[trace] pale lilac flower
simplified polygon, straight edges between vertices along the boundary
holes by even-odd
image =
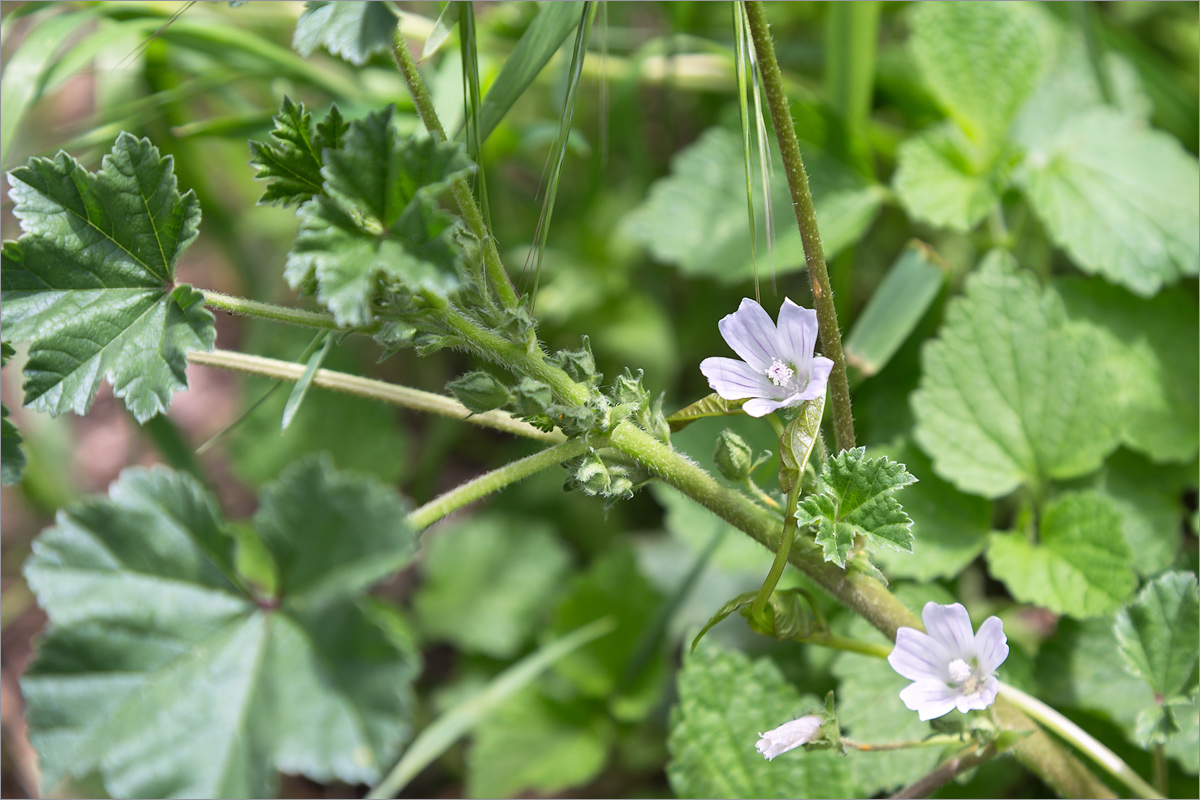
[[[779,314],[777,328],[763,308],[754,300],[743,299],[737,311],[719,321],[719,329],[724,339],[742,360],[720,357],[705,358],[699,367],[714,391],[726,400],[749,399],[742,408],[749,416],[762,417],[781,408],[793,407],[824,394],[833,362],[826,358],[813,355],[818,331],[816,312],[802,307],[785,298]]]
[[[815,715],[808,715],[788,722],[768,732],[759,734],[760,738],[756,745],[757,750],[768,760],[772,760],[779,755],[803,745],[819,737],[821,732],[822,718]]]
[[[937,718],[956,708],[961,712],[989,707],[994,701],[999,687],[998,679],[992,674],[1007,657],[1009,650],[1001,621],[995,615],[986,619],[975,635],[967,611],[961,604],[941,605],[929,601],[925,606],[922,614],[927,633],[906,626],[898,629],[895,647],[888,657],[889,664],[902,676],[915,682],[901,691],[900,698],[909,709],[917,711],[921,720]]]

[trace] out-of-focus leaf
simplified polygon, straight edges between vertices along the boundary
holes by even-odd
[[[870,536],[873,542],[911,553],[913,540],[911,520],[894,496],[894,492],[915,482],[916,478],[906,470],[904,464],[893,462],[886,458],[867,458],[863,447],[842,452],[825,462],[821,471],[822,491],[803,498],[795,515],[800,525],[816,525],[816,541],[822,546],[826,560],[843,567],[856,535]]]
[[[215,335],[212,315],[203,306],[203,295],[190,286],[173,281],[178,255],[196,238],[201,213],[195,195],[178,193],[171,157],[162,158],[150,141],[122,133],[97,174],[90,173],[64,152],[52,160],[38,158],[9,173],[10,191],[23,232],[19,240],[4,242],[2,274],[5,335],[15,341],[31,341],[26,370],[25,405],[56,415],[68,411],[85,414],[102,379],[107,379],[139,422],[166,409],[174,392],[185,388],[188,349],[211,350]]]
[[[1121,408],[1121,442],[1156,461],[1194,461],[1200,441],[1200,349],[1195,333],[1200,324],[1195,292],[1181,287],[1165,291],[1146,301],[1098,279],[1065,278],[1055,282],[1071,319],[1090,322],[1103,340],[1109,361],[1113,364],[1114,382],[1109,391],[1114,393]]]
[[[1059,296],[1052,290],[1040,291],[1032,274],[1019,271],[1010,255],[996,250],[966,282],[966,296],[950,301],[938,338],[923,346],[921,384],[910,400],[917,420],[915,439],[932,458],[936,473],[965,491],[991,498],[1006,495],[1021,485],[1042,486],[1051,478],[1065,479],[1093,472],[1117,445],[1117,409],[1102,345],[1093,331],[1069,325]]]
[[[872,295],[871,299],[857,318],[846,340],[845,348],[847,361],[865,377],[873,375],[883,368],[911,333],[937,297],[946,281],[946,271],[938,256],[924,243],[913,240],[903,250]]]
[[[656,483],[650,487],[654,497],[664,508],[664,526],[671,535],[687,544],[695,554],[702,553],[714,536],[720,534],[723,538],[711,558],[712,563],[726,572],[747,572],[767,569],[771,561],[771,552],[757,542],[748,537],[706,508],[666,484]]]
[[[1132,594],[1138,579],[1130,566],[1131,554],[1123,536],[1121,516],[1107,499],[1094,492],[1064,494],[1047,505],[1038,530],[1038,543],[1032,543],[1023,532],[993,533],[989,539],[987,558],[991,573],[1004,583],[1014,597],[1023,602],[1034,603],[1057,613],[1081,618],[1111,614]]]
[[[1172,136],[1148,129],[1143,122],[1106,107],[1093,110],[1069,121],[1046,146],[1029,152],[1017,177],[1025,195],[1052,238],[1084,272],[1097,274],[1146,298],[1185,276],[1194,276],[1200,268],[1200,245],[1195,234],[1200,225],[1200,167]]]
[[[15,425],[8,419],[9,412],[6,406],[0,403],[0,485],[10,485],[19,482],[22,471],[25,465],[25,457],[20,447],[22,439]],[[0,342],[0,366],[4,366],[15,351],[8,342]]]
[[[648,248],[654,259],[677,266],[687,275],[713,277],[728,284],[751,279],[756,266],[751,251],[751,234],[746,223],[742,145],[739,135],[721,127],[704,132],[697,142],[674,157],[671,174],[654,183],[647,199],[623,220],[623,229],[630,238]],[[860,238],[871,225],[886,191],[878,185],[870,184],[847,167],[819,150],[807,148],[804,154],[825,254],[830,259]],[[804,255],[785,176],[779,173],[770,184],[775,229],[778,233],[773,256],[776,275],[804,268]],[[760,242],[766,236],[765,221],[756,235]]]
[[[532,793],[551,796],[563,794],[564,790],[590,782],[602,772],[616,733],[615,725],[599,706],[583,700],[563,701],[552,699],[531,688],[511,698],[479,726],[467,758],[467,796],[471,798],[515,797]]]
[[[433,29],[425,40],[420,57],[422,61],[429,58],[436,53],[449,38],[458,23],[460,10],[459,5],[460,0],[449,0],[435,21]]]
[[[449,531],[438,531],[428,535],[423,584],[413,603],[422,628],[432,639],[452,642],[461,649],[501,659],[514,657],[548,612],[547,604],[561,587],[571,561],[568,552],[549,527],[529,521],[494,516],[470,517]]]
[[[250,141],[251,165],[257,168],[255,179],[271,182],[258,202],[264,204],[300,205],[323,192],[323,151],[327,148],[335,150],[340,147],[348,128],[336,106],[332,106],[325,118],[314,126],[312,116],[301,103],[297,104],[285,96],[278,114],[274,118],[275,126],[266,142]]]
[[[342,150],[326,151],[328,161],[323,170],[325,194],[314,197],[299,210],[300,229],[286,265],[286,276],[294,288],[312,288],[343,326],[367,325],[373,318],[372,303],[381,296],[383,281],[398,281],[410,291],[428,290],[444,294],[458,285],[458,253],[449,238],[454,220],[434,204],[436,194],[472,168],[460,146],[425,138],[401,138],[392,125],[392,107],[350,124]]]
[[[1197,579],[1194,573],[1168,572],[1147,584],[1132,602],[1117,614],[1115,631],[1126,669],[1146,681],[1164,704],[1177,697],[1182,697],[1190,686],[1195,683],[1200,646],[1200,596],[1197,592]]]
[[[924,131],[905,140],[896,151],[897,165],[892,184],[901,203],[911,219],[961,232],[970,232],[998,204],[1003,187],[1000,177],[992,172],[989,163],[980,164],[969,154],[974,147],[956,126],[948,123]]]
[[[373,53],[390,51],[398,18],[388,2],[325,2],[313,0],[308,3],[297,24],[292,45],[306,59],[320,46],[324,46],[332,53],[359,67],[365,64]]]
[[[807,752],[800,748],[769,762],[754,750],[759,735],[806,713],[819,712],[825,706],[814,695],[800,695],[768,658],[752,661],[740,652],[724,650],[707,640],[686,657],[678,678],[679,701],[671,711],[667,776],[677,797],[821,798],[858,796],[860,789],[847,759],[832,751]]]
[[[302,773],[318,781],[371,781],[411,734],[411,682],[418,670],[416,650],[392,617],[354,597],[387,568],[399,567],[413,552],[413,533],[405,524],[405,506],[382,484],[334,472],[328,462],[300,464],[266,492],[254,524],[275,559],[280,593],[266,598],[248,591],[234,569],[234,540],[213,499],[189,476],[164,470],[128,469],[106,498],[92,498],[62,513],[56,526],[39,536],[24,574],[52,620],[35,662],[22,682],[33,744],[38,750],[45,789],[50,789],[68,772],[79,778],[98,770],[112,796],[269,796],[277,790],[277,770]]]

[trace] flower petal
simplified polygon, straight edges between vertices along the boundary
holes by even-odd
[[[981,710],[990,706],[994,701],[998,692],[999,680],[993,676],[989,676],[977,692],[968,695],[960,694],[956,700],[955,704],[958,710],[963,713],[973,710]]]
[[[990,674],[1005,661],[1009,653],[1009,647],[1003,629],[1003,624],[999,618],[993,616],[986,619],[981,625],[976,636],[976,649],[978,661],[978,669],[982,672]]]
[[[935,681],[944,683],[949,680],[948,666],[949,660],[941,647],[928,635],[913,628],[901,627],[897,632],[895,647],[889,655],[887,659],[895,671],[905,678],[914,681]]]
[[[927,631],[932,638],[942,644],[947,650],[952,660],[958,657],[968,661],[975,656],[974,634],[969,615],[964,606],[958,603],[947,605],[940,605],[931,601],[924,606],[922,616]]]
[[[742,406],[742,410],[748,415],[752,417],[762,417],[781,408],[790,407],[799,403],[794,396],[779,400],[775,400],[764,398],[758,398],[749,400]]]
[[[784,358],[802,369],[812,360],[818,331],[816,310],[804,308],[785,298],[780,310],[778,320],[778,341]]]
[[[723,357],[711,357],[703,360],[700,365],[700,369],[707,379],[711,388],[724,399],[731,400],[763,396],[769,394],[769,390],[774,388],[764,371],[757,372],[744,361]]]
[[[822,356],[817,356],[812,359],[807,386],[800,396],[804,399],[813,399],[825,393],[833,364],[831,360]]]
[[[924,721],[945,715],[956,707],[960,694],[956,689],[941,682],[929,681],[919,681],[908,686],[900,692],[900,698],[909,709],[918,712],[920,720]]]
[[[820,734],[823,719],[815,715],[807,715],[788,722],[768,732],[759,734],[760,738],[756,744],[757,751],[769,760],[783,753],[810,742]]]
[[[764,373],[774,359],[780,356],[777,331],[775,325],[765,310],[754,300],[745,297],[741,302],[738,310],[722,319],[717,325],[724,339],[735,352],[756,371]]]

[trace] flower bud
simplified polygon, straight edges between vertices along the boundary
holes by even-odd
[[[529,417],[541,415],[546,415],[553,402],[553,396],[551,388],[546,384],[524,377],[514,388],[514,405],[519,414]]]
[[[509,402],[510,396],[508,389],[489,373],[474,370],[447,384],[447,389],[474,414],[482,413],[503,406]]]
[[[722,475],[729,480],[739,483],[745,480],[750,475],[753,468],[753,453],[751,447],[739,436],[730,429],[724,429],[717,440],[714,458],[717,466]]]

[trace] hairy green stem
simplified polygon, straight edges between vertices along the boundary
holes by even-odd
[[[829,381],[829,392],[834,418],[834,428],[839,451],[855,447],[855,437],[846,367],[832,289],[823,251],[810,189],[791,115],[782,74],[778,63],[762,0],[746,0],[745,7],[778,142],[800,231],[812,288],[824,354],[834,362]]]
[[[374,333],[378,326],[355,328],[342,326],[337,323],[334,317],[328,314],[303,310],[244,298],[208,290],[202,290],[205,305],[239,315],[250,316],[293,325],[318,329],[351,332],[367,334]]]
[[[999,695],[1010,703],[1082,752],[1103,769],[1141,798],[1162,798],[1161,794],[1144,780],[1116,754],[1062,714],[1038,699],[1008,684],[1001,683]]]
[[[802,481],[797,480],[788,494],[784,514],[784,522],[780,545],[767,577],[753,603],[751,609],[752,618],[758,620],[786,567],[795,536],[797,523],[795,515]]]
[[[503,304],[509,308],[517,307],[520,301],[500,258],[494,238],[488,228],[480,206],[473,194],[466,178],[460,177],[452,182],[451,191],[470,231],[482,245],[486,271],[493,287]],[[401,26],[397,26],[392,51],[394,60],[413,98],[418,115],[431,135],[442,140],[448,139],[437,113],[431,96],[421,76],[401,30]]]
[[[795,641],[806,644],[811,644],[848,652],[852,652],[880,658],[886,658],[892,650],[892,646],[845,637],[829,633],[817,633],[806,637],[796,639]]]
[[[949,745],[962,744],[962,738],[956,735],[945,734],[932,736],[922,739],[890,742],[872,743],[860,742],[843,736],[841,740],[846,747],[864,752],[876,752],[895,751],[908,749],[932,747],[945,747]]]
[[[494,411],[472,415],[470,411],[455,399],[377,380],[319,368],[314,376],[313,384],[320,387],[415,410],[463,420],[473,424],[553,444],[562,443],[563,435],[556,432],[545,432],[504,412]],[[299,380],[305,369],[305,365],[270,358],[217,349],[211,352],[196,350],[188,351],[188,360],[193,363],[294,382]]]
[[[578,456],[593,448],[600,448],[607,445],[603,438],[593,438],[589,441],[580,436],[496,469],[463,484],[416,509],[408,515],[407,521],[416,530],[421,530],[459,509],[524,478]]]

